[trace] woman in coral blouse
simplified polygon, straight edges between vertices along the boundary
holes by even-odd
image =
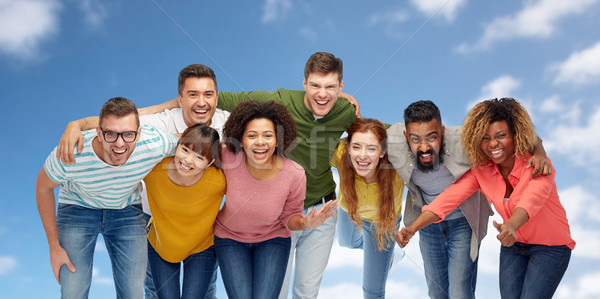
[[[263,102],[249,100],[239,104],[231,113],[224,127],[223,170],[227,180],[227,187],[225,204],[218,215],[215,224],[215,247],[224,285],[229,298],[261,298],[277,298],[280,292],[287,266],[291,244],[291,231],[309,229],[319,226],[329,217],[334,215],[337,201],[331,201],[304,217],[302,213],[306,187],[306,180],[304,169],[298,164],[283,156],[283,152],[291,147],[296,138],[296,126],[293,118],[284,106],[273,101]]]
[[[531,178],[532,168],[527,168],[527,161],[536,139],[533,125],[527,112],[518,102],[510,98],[486,100],[476,105],[465,118],[461,138],[471,165],[472,169],[437,197],[430,205],[423,207],[423,213],[411,226],[404,228],[395,236],[400,246],[404,247],[416,231],[431,223],[443,220],[444,216],[456,207],[479,188],[494,206],[504,223],[493,222],[499,233],[497,237],[502,245],[500,255],[500,290],[502,298],[550,298],[554,293],[567,268],[575,242],[571,237],[565,210],[559,200],[555,180],[555,171],[550,175]]]
[[[346,131],[348,135],[347,139],[341,141],[331,161],[331,165],[337,168],[340,178],[340,184],[337,231],[338,239],[341,246],[362,249],[364,254],[363,283],[363,298],[385,298],[385,288],[394,250],[394,235],[397,231],[401,215],[401,207],[404,184],[388,160],[387,153],[387,136],[386,129],[382,123],[374,119],[360,119],[350,125]]]

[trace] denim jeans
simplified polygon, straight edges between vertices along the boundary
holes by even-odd
[[[325,269],[327,265],[333,243],[337,218],[337,214],[330,217],[322,224],[316,228],[299,231],[293,231],[291,238],[291,248],[285,277],[279,298],[284,299],[288,297],[288,291],[294,257],[296,260],[294,268],[293,295],[293,299],[304,298],[317,298],[320,285]],[[321,203],[302,210],[305,217],[314,208],[319,209],[323,204]]]
[[[250,299],[277,298],[280,292],[286,269],[291,243],[290,238],[281,238],[279,237],[256,243],[245,243],[226,238],[220,238],[215,235],[215,247],[223,281],[228,297],[232,299]]]
[[[191,255],[182,261],[183,265],[183,283],[180,289],[180,280],[181,262],[177,263],[173,263],[163,260],[148,241],[148,260],[151,265],[153,281],[158,297],[162,299],[181,298],[205,298],[210,283],[214,272],[216,269],[216,257],[214,245],[201,252]]]
[[[465,217],[455,219],[447,220],[438,223],[434,223],[427,226],[419,231],[419,241],[420,249],[423,259],[428,291],[430,298],[475,298],[475,292],[477,273],[477,262],[478,258],[473,262],[470,257],[470,251],[472,232],[468,222]]]
[[[60,245],[64,248],[77,271],[73,273],[64,265],[60,268],[61,292],[62,298],[87,298],[91,284],[93,260],[93,256],[98,234],[102,233],[111,262],[117,298],[143,298],[144,278],[147,262],[147,252],[145,223],[141,205],[137,204],[128,206],[122,209],[92,209],[76,205],[60,203],[58,207],[57,216],[57,228]]]
[[[566,246],[554,246],[527,244],[517,242],[512,247],[501,246],[500,257],[500,269],[499,277],[501,298],[551,298],[558,286],[568,266],[571,254],[571,249]]]
[[[385,298],[385,290],[388,273],[390,268],[394,251],[394,243],[393,236],[389,243],[380,250],[377,235],[376,228],[370,221],[362,220],[362,229],[357,226],[346,212],[338,207],[337,211],[338,215],[337,231],[338,233],[338,241],[341,246],[353,249],[362,249],[364,253],[363,258],[363,298]],[[396,225],[397,229],[401,216],[398,217]]]

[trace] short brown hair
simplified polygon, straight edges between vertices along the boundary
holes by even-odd
[[[292,116],[284,106],[274,101],[260,102],[251,98],[239,104],[232,110],[230,115],[223,128],[224,143],[232,152],[236,153],[241,150],[240,144],[248,123],[255,119],[268,119],[273,123],[278,144],[275,154],[282,154],[290,148],[295,142],[297,135],[296,124]]]
[[[183,91],[183,87],[186,79],[191,77],[198,78],[210,78],[213,80],[215,87],[215,91],[219,92],[218,91],[216,76],[211,68],[201,64],[191,64],[180,71],[178,79],[178,93],[181,95]]]
[[[108,100],[103,106],[100,112],[99,119],[99,124],[102,128],[102,122],[105,117],[112,115],[121,118],[129,115],[130,114],[134,114],[136,119],[137,126],[139,127],[140,124],[138,111],[135,105],[129,100],[123,97],[116,97]]]
[[[310,56],[305,66],[304,77],[306,80],[311,73],[320,73],[324,74],[337,73],[338,75],[339,82],[341,82],[343,77],[343,64],[341,59],[337,58],[332,54],[324,52],[317,52]]]
[[[185,146],[209,160],[215,159],[214,165],[220,169],[221,154],[220,147],[220,138],[218,132],[214,129],[203,124],[197,124],[187,128],[182,134],[177,144]]]

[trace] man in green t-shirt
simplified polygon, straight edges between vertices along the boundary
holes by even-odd
[[[305,66],[303,82],[304,91],[296,91],[281,89],[274,91],[259,91],[236,93],[220,91],[218,107],[224,110],[231,110],[239,103],[248,99],[263,101],[273,100],[285,105],[296,121],[298,133],[298,138],[295,147],[285,155],[300,164],[305,170],[307,181],[307,188],[303,212],[305,216],[314,208],[318,208],[326,202],[335,199],[335,184],[329,162],[342,134],[350,124],[356,120],[355,109],[350,102],[338,97],[343,87],[342,75],[343,71],[342,61],[330,53],[318,52],[310,57]],[[287,298],[290,277],[293,260],[296,258],[293,289],[293,298],[316,298],[324,271],[326,267],[333,242],[337,216],[332,216],[317,228],[292,232],[292,246],[285,280],[279,298]]]

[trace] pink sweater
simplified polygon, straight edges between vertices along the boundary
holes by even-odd
[[[527,161],[529,157],[523,158],[516,157],[514,166],[508,178],[514,189],[506,203],[504,197],[506,186],[496,164],[490,164],[470,170],[444,191],[429,205],[423,207],[422,211],[430,211],[436,214],[442,219],[479,188],[494,206],[496,210],[505,222],[511,217],[515,208],[519,207],[524,209],[530,217],[529,221],[516,231],[517,242],[550,246],[565,245],[573,250],[575,242],[570,235],[570,231],[565,211],[559,200],[556,185],[554,181],[555,173],[554,168],[551,175],[538,177],[534,179],[529,178],[532,168],[526,168]]]
[[[251,176],[246,167],[245,160],[245,153],[242,151],[236,154],[232,153],[228,148],[224,148],[222,152],[223,160],[223,169],[227,182],[227,187],[225,203],[216,218],[214,234],[220,238],[227,238],[246,243],[253,243],[260,242],[277,237],[291,237],[291,232],[287,226],[288,221],[294,214],[302,215],[303,204],[305,199],[306,181],[304,170],[300,165],[284,157],[283,167],[275,177],[267,181],[258,180]]]

